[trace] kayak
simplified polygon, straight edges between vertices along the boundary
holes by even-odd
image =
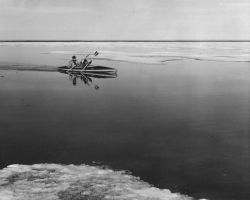
[[[100,66],[89,66],[85,69],[81,68],[75,68],[71,69],[66,66],[61,66],[63,67],[58,67],[58,71],[65,72],[86,73],[116,73],[117,71],[116,69],[108,67]]]

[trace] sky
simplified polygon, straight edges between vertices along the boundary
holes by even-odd
[[[250,40],[250,0],[70,0],[0,0],[0,40]]]

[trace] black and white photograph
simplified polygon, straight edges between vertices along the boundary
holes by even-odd
[[[0,200],[250,200],[250,0],[44,0],[0,0]]]

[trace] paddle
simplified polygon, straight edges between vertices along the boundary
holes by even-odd
[[[89,63],[88,61],[87,63],[83,68],[83,70],[87,68],[92,62],[92,59]],[[95,51],[93,55],[92,53],[92,55],[96,56],[100,54],[96,51]],[[86,60],[91,54],[87,54],[89,55],[85,56],[84,60]],[[81,62],[82,62],[82,61],[81,60]]]
[[[99,52],[95,51],[93,55],[95,56],[99,55]],[[85,58],[85,59],[91,55],[92,54],[88,54]]]

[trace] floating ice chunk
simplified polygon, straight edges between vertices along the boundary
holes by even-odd
[[[92,199],[133,200],[131,199],[144,200],[189,200],[193,198],[187,196],[172,192],[166,189],[161,189],[154,187],[147,183],[142,181],[138,178],[121,171],[115,171],[108,169],[103,169],[99,167],[95,167],[86,165],[82,165],[78,166],[74,165],[41,164],[40,164],[33,165],[11,165],[1,170],[0,171],[0,200],[57,200]]]

